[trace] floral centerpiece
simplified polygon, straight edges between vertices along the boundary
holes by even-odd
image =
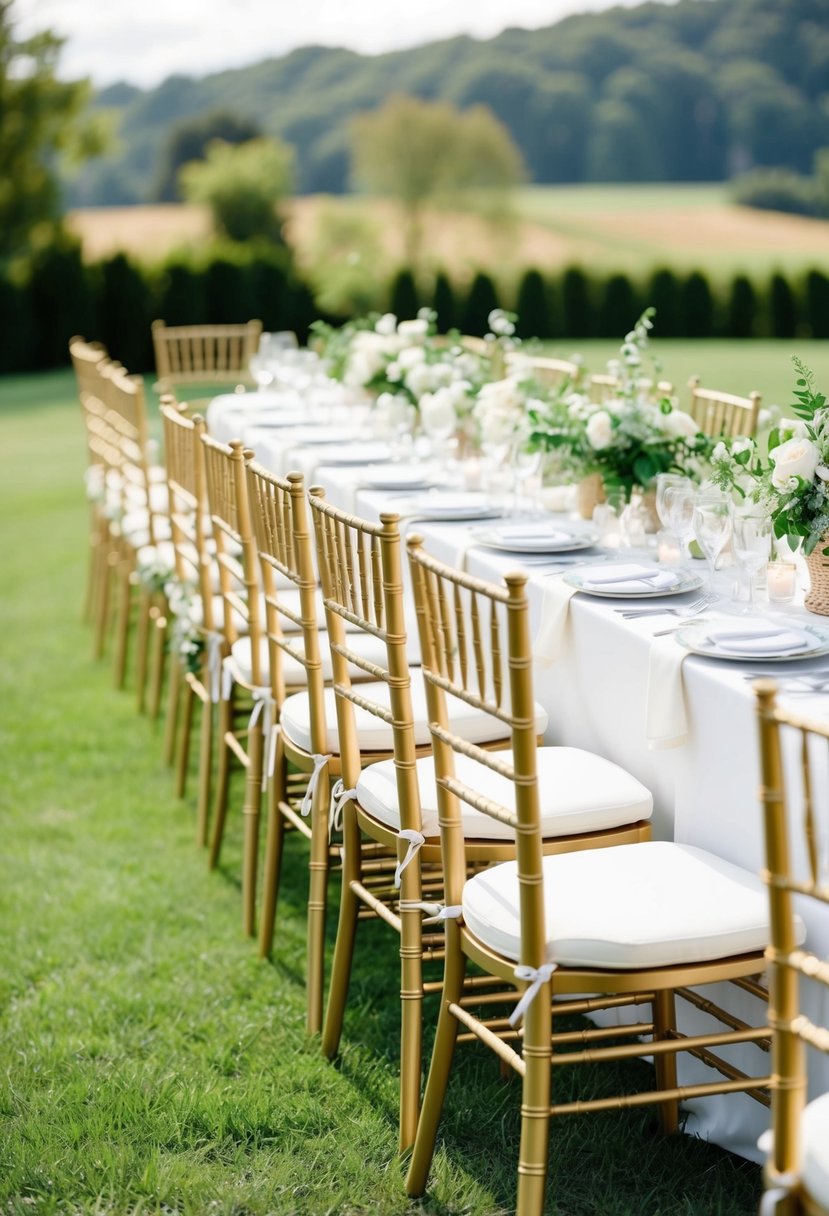
[[[829,408],[825,394],[816,390],[814,373],[795,357],[793,361],[798,374],[794,391],[793,419],[781,419],[770,431],[765,452],[750,437],[717,443],[712,455],[712,481],[722,489],[751,500],[767,510],[772,519],[775,538],[785,538],[792,551],[801,546],[812,578],[812,590],[804,603],[814,611],[829,615],[829,495]]]
[[[548,406],[533,411],[532,441],[544,450],[559,452],[562,469],[580,477],[599,475],[606,486],[623,486],[629,494],[636,486],[648,489],[659,472],[678,472],[699,481],[704,472],[714,442],[700,431],[692,416],[677,407],[675,399],[654,380],[659,368],[651,359],[654,376],[645,375],[644,366],[654,308],[645,310],[621,345],[619,358],[608,363],[611,391],[604,401],[596,401],[566,381]]]

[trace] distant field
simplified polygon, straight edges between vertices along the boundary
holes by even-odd
[[[620,269],[641,276],[659,265],[705,269],[714,277],[726,277],[740,271],[762,278],[778,268],[793,274],[815,266],[829,269],[829,222],[739,208],[728,202],[725,186],[664,185],[531,187],[517,192],[514,219],[489,222],[477,214],[437,211],[430,213],[425,222],[424,264],[444,268],[459,278],[482,268],[508,282],[529,265],[551,272],[574,262],[603,273]],[[157,260],[178,246],[201,243],[210,231],[205,211],[185,205],[78,210],[69,217],[91,259],[122,249],[146,260]],[[312,261],[320,217],[357,214],[368,219],[388,270],[403,261],[401,224],[395,206],[387,201],[354,197],[312,196],[295,200],[289,206],[287,231],[302,263]]]

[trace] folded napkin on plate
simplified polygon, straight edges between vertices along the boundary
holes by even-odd
[[[814,647],[815,638],[807,632],[770,621],[758,620],[748,620],[732,624],[716,624],[707,630],[706,641],[725,654],[767,654],[772,655],[804,651]]]
[[[539,667],[548,667],[559,658],[561,651],[568,618],[570,600],[578,589],[565,583],[559,578],[545,579],[541,610],[541,624],[532,648],[534,660]]]
[[[603,590],[625,592],[651,592],[672,589],[679,580],[679,575],[672,571],[663,570],[657,567],[631,563],[614,563],[608,565],[589,568],[582,571],[582,584],[585,590]]]
[[[552,544],[562,544],[574,541],[573,532],[552,528],[548,522],[534,524],[521,524],[509,525],[495,529],[492,534],[498,542],[503,544],[525,542],[548,542]]]
[[[679,645],[674,636],[653,639],[649,655],[648,678],[646,700],[646,737],[648,748],[654,750],[681,746],[687,740],[687,720],[685,706],[682,664],[689,652]]]

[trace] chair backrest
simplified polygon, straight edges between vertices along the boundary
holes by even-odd
[[[319,627],[317,616],[317,582],[303,474],[291,472],[285,478],[277,477],[251,459],[246,466],[249,504],[265,603],[264,631],[268,644],[272,694],[280,706],[286,694],[281,658],[284,652],[304,667],[310,707],[310,732],[313,751],[319,755],[325,752],[326,727]],[[299,612],[289,604],[279,585],[280,578],[297,587],[299,594]],[[286,632],[282,623],[284,617],[294,627]]]
[[[524,355],[521,351],[507,355],[506,362],[508,373],[512,374],[524,372],[544,386],[555,388],[567,382],[577,387],[582,371],[581,365],[572,361],[549,357]]]
[[[96,429],[93,419],[102,419],[106,411],[103,369],[109,360],[105,347],[98,342],[89,342],[79,335],[70,338],[69,349],[85,426],[89,465],[103,467],[105,462],[95,440]]]
[[[174,397],[166,395],[161,398],[160,409],[163,427],[171,535],[174,550],[176,575],[182,584],[196,586],[201,599],[203,627],[208,631],[214,631],[212,560],[208,544],[207,505],[204,448],[200,440],[207,426],[201,416],[188,417]]]
[[[714,437],[721,436],[754,436],[757,428],[761,397],[755,390],[745,397],[699,387],[699,378],[695,376],[688,382],[691,392],[688,412],[695,420],[704,434]]]
[[[598,403],[604,402],[617,396],[621,386],[619,378],[611,374],[605,373],[597,373],[589,375],[587,383],[587,389],[590,399]],[[663,380],[656,382],[654,395],[657,399],[672,396],[674,391],[673,383]]]
[[[242,324],[221,325],[167,326],[161,319],[152,322],[152,334],[157,374],[157,387],[163,391],[172,391],[178,386],[217,383],[252,383],[248,367],[251,356],[256,353],[262,331],[262,321],[252,320]]]
[[[329,505],[320,486],[311,488],[309,496],[317,544],[317,559],[324,600],[336,698],[341,760],[344,786],[355,787],[362,765],[355,720],[355,706],[385,721],[391,727],[402,828],[420,830],[420,809],[415,764],[416,753],[404,607],[398,514],[383,514],[376,525]],[[386,649],[386,665],[371,662],[349,646],[345,623],[383,641]],[[364,684],[353,687],[350,665],[389,687],[389,702],[384,704],[371,699]]]
[[[260,651],[261,627],[256,550],[248,498],[245,463],[253,454],[245,449],[241,440],[234,440],[229,444],[222,443],[203,433],[200,437],[204,449],[206,487],[211,532],[215,547],[223,610],[225,641],[229,649],[245,628],[250,637],[253,684],[261,688],[263,682]]]
[[[764,815],[766,866],[764,876],[769,886],[771,941],[767,954],[770,966],[770,1025],[774,1028],[773,1053],[772,1115],[774,1140],[771,1176],[796,1173],[799,1165],[799,1117],[806,1098],[805,1045],[829,1054],[829,1028],[816,1024],[801,1011],[800,989],[803,976],[829,990],[829,962],[804,946],[799,946],[795,923],[795,898],[805,912],[804,901],[829,906],[829,722],[794,713],[776,704],[776,684],[769,678],[755,681],[759,721],[762,777],[760,796]],[[796,811],[788,806],[791,791],[798,804]],[[829,1001],[827,991],[822,1008]]]
[[[525,574],[508,574],[503,587],[474,578],[425,554],[420,537],[411,536],[408,547],[435,764],[447,906],[461,904],[468,864],[459,803],[464,803],[514,829],[520,890],[521,962],[537,968],[544,960],[544,911],[542,881],[542,845],[537,778],[537,737],[532,681],[532,659]],[[491,715],[502,729],[505,723],[510,730],[512,753],[509,759],[473,744],[451,729],[446,696],[453,696]],[[515,809],[494,800],[485,788],[476,789],[456,777],[455,755],[467,756],[481,763],[482,787],[487,769],[514,783]]]

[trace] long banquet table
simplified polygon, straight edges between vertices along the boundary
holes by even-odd
[[[746,664],[688,656],[682,665],[688,738],[680,747],[649,748],[645,729],[650,649],[655,631],[671,624],[671,617],[625,621],[607,601],[578,594],[571,599],[562,653],[556,662],[536,668],[536,696],[550,715],[546,741],[597,751],[628,769],[654,793],[654,836],[699,846],[756,873],[764,866],[759,799],[759,755],[754,703]],[[255,449],[260,460],[279,474],[298,466],[325,489],[329,500],[367,518],[377,518],[381,511],[404,511],[406,500],[398,494],[361,488],[360,465],[318,463],[328,453],[302,445],[300,433],[289,429],[258,432],[260,441],[243,427],[240,436]],[[755,1142],[768,1123],[768,1113],[749,1097],[737,1093],[689,1102],[686,1130],[754,1160],[762,1159]],[[521,559],[477,544],[470,524],[403,520],[404,529],[416,529],[433,555],[456,565],[460,559],[469,573],[497,580],[508,570],[520,567]],[[547,581],[562,575],[551,566],[527,565],[529,602],[533,629],[540,628]],[[754,1025],[763,1015],[755,997],[722,985],[711,997]],[[803,909],[811,947],[829,956],[829,910]],[[829,992],[810,986],[804,994],[804,1007],[818,1022],[829,1023]],[[810,1060],[810,1098],[829,1091],[829,1058],[816,1056]],[[770,1066],[753,1045],[736,1048],[727,1055],[737,1067],[762,1071]],[[690,1032],[714,1028],[708,1016],[680,1002],[680,1029]],[[798,708],[818,718],[829,714],[829,699],[825,693],[797,695]],[[768,666],[769,674],[789,675],[818,666],[819,660]],[[680,1083],[707,1080],[705,1066],[691,1059],[680,1073]],[[829,867],[829,809],[824,803],[822,855]],[[207,420],[227,439],[228,416],[217,410]],[[795,804],[800,795],[796,776],[790,777],[789,792]],[[233,425],[245,418],[238,400]],[[790,755],[789,770],[799,769],[798,757]],[[802,608],[790,608],[794,616],[810,617]],[[748,670],[764,666],[761,659]]]

